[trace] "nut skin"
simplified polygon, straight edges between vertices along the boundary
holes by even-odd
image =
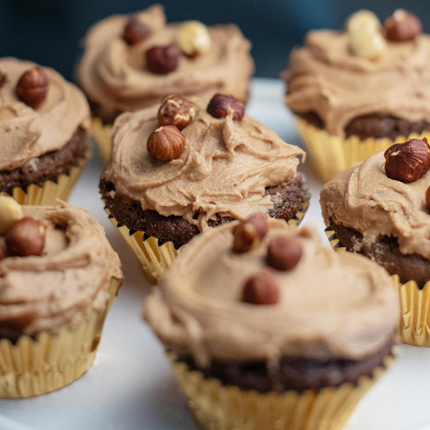
[[[176,38],[177,43],[185,55],[193,58],[209,51],[211,44],[211,38],[207,27],[199,21],[189,21],[182,24],[179,28]]]
[[[45,99],[47,95],[49,84],[49,79],[45,71],[39,67],[35,67],[22,75],[18,81],[16,87],[16,93],[18,98],[33,109],[36,109]]]
[[[387,39],[393,42],[399,42],[410,41],[414,39],[422,33],[422,25],[417,16],[408,11],[401,9],[397,9],[393,15],[387,18],[384,24],[384,34]]]
[[[166,97],[162,100],[160,108],[158,112],[158,120],[160,125],[174,125],[180,130],[184,129],[187,126],[193,121],[197,113],[197,106],[189,100],[179,95],[175,94]]]
[[[6,246],[10,256],[18,256],[22,257],[31,256],[38,256],[42,255],[45,244],[46,234],[46,225],[41,221],[31,217],[26,217],[16,223],[6,232],[5,239]]]
[[[385,151],[384,156],[386,160],[385,165],[385,172],[390,179],[397,180],[403,182],[414,182],[420,178],[429,170],[430,164],[430,147],[425,137],[423,140],[417,139],[413,139],[401,144],[394,144]]]
[[[186,139],[177,127],[172,125],[166,125],[158,128],[148,136],[147,147],[148,153],[159,160],[166,162],[171,161],[180,157],[185,147]]]
[[[256,248],[261,242],[268,230],[267,221],[265,215],[256,214],[234,227],[232,232],[233,236],[233,245],[232,250],[236,253],[244,253]]]
[[[255,305],[274,305],[278,303],[280,298],[280,291],[276,277],[272,270],[268,268],[265,268],[259,273],[249,278],[245,283],[242,294],[242,300],[243,302]]]
[[[172,72],[176,70],[179,64],[179,59],[181,54],[179,47],[175,44],[170,44],[163,46],[155,46],[149,49],[145,52],[146,62],[146,66],[148,70],[152,73],[157,74],[167,74]]]
[[[279,236],[271,240],[268,246],[266,261],[267,265],[279,271],[289,271],[295,268],[301,259],[303,251],[299,242],[293,238]]]
[[[146,24],[138,20],[136,17],[132,16],[128,20],[124,28],[122,36],[125,42],[129,45],[134,45],[139,43],[149,37],[152,31],[150,27]]]
[[[207,112],[215,118],[223,118],[227,117],[232,110],[233,113],[233,120],[237,121],[241,121],[243,117],[245,112],[245,108],[244,104],[233,96],[217,93],[211,99],[207,107]]]
[[[425,196],[427,206],[430,210],[430,186],[429,186],[426,191]]]
[[[21,206],[11,197],[7,196],[0,196],[0,234],[4,234],[12,225],[19,221],[23,218],[23,214]]]

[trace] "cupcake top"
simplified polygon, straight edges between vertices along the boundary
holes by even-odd
[[[189,39],[186,33],[184,38],[179,40],[180,24],[167,24],[162,6],[156,5],[132,16],[120,15],[111,16],[93,26],[84,40],[84,52],[77,70],[77,77],[88,98],[106,109],[124,111],[135,110],[159,102],[161,98],[171,93],[194,94],[211,96],[215,90],[233,94],[243,100],[247,99],[248,81],[253,71],[253,62],[249,54],[251,45],[243,36],[239,29],[233,25],[223,25],[207,28],[199,23],[190,29],[190,37],[196,37],[201,48],[200,52],[181,52],[180,45],[187,51]],[[132,33],[136,39],[124,37],[124,30],[131,19],[142,25]],[[149,59],[147,51],[156,47],[163,48],[175,43],[168,51],[157,50]]]
[[[41,332],[55,334],[65,327],[73,329],[94,311],[104,310],[109,296],[108,289],[111,278],[122,281],[121,265],[118,256],[112,249],[101,226],[85,211],[63,203],[58,206],[22,206],[22,213],[18,213],[19,218],[23,215],[23,219],[7,230],[1,238],[2,258],[0,262],[0,332],[3,337],[15,338],[21,335],[34,336]],[[10,209],[9,203],[6,208],[2,198],[0,209],[0,223],[3,227],[5,215],[15,214],[21,207]],[[37,248],[41,234],[44,238],[41,247]],[[30,243],[22,244],[30,238]]]
[[[194,238],[172,265],[157,289],[147,299],[143,316],[164,345],[191,354],[201,367],[209,365],[211,360],[256,361],[295,357],[323,360],[328,359],[360,359],[382,347],[391,337],[397,322],[397,302],[389,277],[383,269],[366,258],[348,253],[335,253],[330,249],[321,247],[319,236],[314,228],[306,226],[298,230],[278,220],[268,219],[268,232],[256,247],[245,252],[240,239],[241,230],[233,223],[208,231]],[[280,253],[279,242],[288,244]],[[255,224],[255,231],[261,231],[261,225]]]
[[[304,47],[293,50],[290,60],[290,69],[284,73],[288,88],[286,103],[296,113],[316,113],[323,123],[328,134],[344,137],[347,125],[355,118],[366,115],[386,115],[413,121],[430,120],[430,107],[427,101],[430,97],[430,70],[427,65],[430,60],[430,36],[417,34],[404,40],[394,40],[386,23],[382,33],[377,24],[370,24],[366,21],[363,25],[368,27],[357,29],[350,25],[346,31],[336,31],[324,30],[312,31],[307,35]],[[393,17],[397,14],[406,13],[405,11],[396,11]],[[374,30],[368,31],[372,25],[377,26]]]
[[[90,123],[90,114],[88,104],[81,91],[52,69],[38,66],[32,62],[22,61],[12,58],[2,58],[0,62],[0,144],[1,148],[0,161],[0,170],[10,170],[23,165],[30,160],[51,151],[61,149],[71,138],[79,126],[88,130]]]
[[[114,183],[116,191],[140,202],[143,210],[154,210],[164,216],[176,215],[184,217],[190,224],[198,225],[201,231],[208,226],[208,220],[215,219],[217,214],[243,220],[252,213],[266,211],[274,206],[269,195],[265,195],[265,188],[288,182],[296,176],[296,169],[299,162],[296,156],[305,154],[300,148],[285,143],[271,130],[248,116],[243,116],[245,106],[231,97],[216,94],[207,110],[206,103],[199,99],[193,99],[195,103],[181,97],[174,96],[191,106],[192,120],[180,131],[174,126],[159,126],[159,105],[135,112],[122,114],[116,121],[113,132],[113,150],[112,161],[103,178]],[[147,150],[154,134],[157,141],[154,147],[158,148],[165,143],[168,147],[165,154],[157,154],[158,160]],[[179,149],[171,161],[162,161],[164,155],[171,155],[171,148]],[[168,97],[162,107],[169,103]],[[178,105],[175,100],[169,105]],[[217,118],[212,115],[222,116]]]

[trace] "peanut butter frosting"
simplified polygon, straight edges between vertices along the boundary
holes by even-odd
[[[334,223],[352,228],[363,234],[363,243],[372,244],[381,236],[394,236],[398,240],[400,252],[404,254],[418,254],[430,260],[430,217],[425,198],[425,193],[430,184],[430,171],[414,182],[404,183],[387,177],[384,166],[385,162],[384,153],[380,152],[370,157],[360,165],[339,174],[333,179],[325,184],[321,192],[321,205],[323,215],[326,225],[330,225],[330,218]]]
[[[190,353],[201,367],[209,366],[212,359],[244,361],[278,360],[282,357],[296,357],[323,360],[340,358],[359,360],[383,347],[393,334],[397,322],[398,304],[389,276],[375,263],[361,256],[348,253],[334,253],[331,249],[321,247],[319,235],[314,227],[306,226],[299,230],[288,226],[282,221],[269,219],[269,231],[258,248],[243,254],[232,253],[234,223],[213,229],[195,237],[174,262],[157,289],[148,296],[144,310],[144,317],[163,344],[185,353]],[[274,305],[255,305],[242,302],[241,297],[246,280],[266,267],[265,258],[269,241],[277,236],[294,236],[303,249],[302,259],[292,271],[274,271],[280,290],[280,301]]]
[[[295,177],[298,163],[298,154],[304,157],[304,153],[300,148],[285,143],[271,130],[250,117],[246,116],[239,122],[233,120],[231,115],[218,120],[206,112],[206,104],[197,99],[193,99],[200,108],[195,120],[181,131],[186,139],[185,149],[179,158],[169,162],[163,162],[156,159],[149,154],[146,147],[147,138],[158,126],[157,115],[158,105],[143,110],[122,114],[115,122],[113,133],[113,154],[111,163],[103,175],[104,179],[115,184],[116,191],[140,202],[143,210],[154,210],[164,216],[174,215],[183,217],[190,223],[196,225],[202,230],[208,227],[208,220],[215,219],[217,214],[242,220],[254,212],[264,212],[274,207],[270,196],[265,196],[265,188],[289,182]]]
[[[283,76],[287,83],[288,91],[285,101],[292,111],[296,113],[315,112],[322,120],[328,134],[345,137],[345,127],[355,118],[366,114],[389,115],[415,122],[422,120],[430,121],[430,106],[427,101],[430,97],[430,70],[428,66],[430,59],[430,37],[422,34],[412,41],[398,43],[387,41],[387,48],[379,59],[371,60],[354,55],[349,51],[349,39],[347,33],[327,30],[309,32],[304,47],[293,50],[290,60],[290,67]]]
[[[130,46],[123,40],[122,33],[128,19],[127,15],[115,15],[101,21],[90,29],[84,41],[84,52],[77,70],[77,77],[84,91],[89,99],[110,110],[130,111],[146,107],[158,102],[165,96],[175,93],[210,97],[216,92],[231,94],[242,100],[246,100],[248,95],[248,82],[254,69],[253,62],[249,54],[251,46],[235,25],[221,25],[208,28],[211,40],[211,48],[204,54],[191,58],[181,55],[177,70],[165,75],[152,74],[146,69],[144,52],[155,45],[167,45],[175,41],[175,37],[180,24],[167,24],[163,9],[160,5],[155,5],[142,12],[135,14],[136,18],[150,27],[152,32],[149,37],[136,45]]]
[[[49,68],[43,68],[49,78],[49,84],[46,98],[37,109],[33,109],[18,99],[15,89],[18,81],[22,74],[38,65],[31,62],[23,61],[12,58],[2,58],[0,62],[0,72],[5,75],[6,79],[0,90],[0,170],[10,170],[21,166],[35,158],[48,152],[60,149],[69,141],[78,127],[88,129],[90,124],[90,114],[88,104],[82,92],[72,84],[66,81],[60,74]]]
[[[34,336],[41,332],[56,334],[64,327],[73,329],[93,312],[104,310],[109,296],[108,287],[112,278],[122,281],[121,264],[117,255],[112,249],[101,226],[86,211],[64,204],[57,206],[22,206],[24,216],[31,216],[45,222],[47,226],[47,233],[44,251],[41,256],[19,257],[7,257],[0,262],[0,327],[7,331],[9,326],[14,329],[20,328],[23,335]]]

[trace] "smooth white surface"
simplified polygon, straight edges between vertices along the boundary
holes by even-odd
[[[105,227],[108,238],[121,258],[126,279],[107,319],[95,364],[86,375],[71,385],[53,393],[30,399],[16,400],[0,400],[0,430],[87,430],[196,430],[186,404],[186,400],[173,378],[161,346],[141,318],[141,310],[148,287],[142,275],[138,260],[108,220],[98,193],[98,182],[101,171],[100,159],[96,155],[76,187],[70,202],[87,210]],[[430,349],[404,346],[401,355],[393,366],[361,401],[344,430],[430,430]],[[274,129],[283,139],[292,144],[302,145],[294,127],[291,116],[283,104],[284,87],[280,81],[256,79],[253,84],[250,103],[247,109],[247,113]],[[302,169],[306,174],[312,195],[310,207],[304,219],[304,224],[311,223],[316,224],[327,247],[318,199],[321,184],[313,177],[309,158]]]

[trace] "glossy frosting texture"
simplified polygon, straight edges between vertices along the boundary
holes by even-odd
[[[113,250],[106,237],[103,229],[86,211],[63,204],[58,206],[23,206],[24,216],[31,216],[43,220],[48,226],[45,248],[42,256],[18,257],[8,257],[0,262],[0,328],[7,331],[7,327],[19,328],[24,335],[32,336],[45,331],[51,334],[58,333],[62,327],[74,328],[94,311],[104,310],[109,293],[108,289],[111,278],[122,280],[121,264],[117,255]]]
[[[17,82],[23,73],[35,67],[36,64],[11,58],[2,58],[0,62],[0,72],[6,75],[6,81],[0,90],[0,147],[0,170],[6,169],[10,170],[23,165],[32,159],[48,152],[60,149],[68,142],[78,127],[86,129],[90,126],[90,114],[88,104],[82,92],[72,84],[64,80],[65,79],[51,68],[43,68],[49,79],[49,85],[46,98],[38,108],[34,109],[19,100],[15,91]]]
[[[386,51],[378,60],[370,60],[353,55],[349,52],[349,41],[347,33],[323,30],[309,32],[304,47],[293,50],[290,60],[290,68],[284,75],[288,88],[286,102],[292,111],[298,113],[315,112],[323,120],[326,131],[330,134],[344,137],[345,128],[353,118],[368,114],[390,115],[411,121],[430,120],[430,106],[427,101],[430,97],[430,70],[428,66],[430,58],[430,37],[426,35],[419,36],[414,41],[398,43],[388,41]]]
[[[179,23],[166,25],[166,19],[162,7],[157,5],[135,15],[138,19],[150,26],[152,33],[148,38],[133,46],[128,46],[121,36],[128,19],[127,15],[116,15],[99,22],[90,29],[84,41],[84,52],[77,70],[78,80],[90,100],[99,104],[105,109],[127,111],[139,109],[159,102],[164,96],[175,93],[186,95],[190,94],[209,97],[216,91],[235,95],[238,99],[246,100],[248,95],[248,82],[254,68],[253,63],[249,53],[251,46],[236,26],[228,25],[210,27],[211,47],[207,53],[194,58],[188,58],[182,54],[177,70],[165,75],[152,74],[146,69],[144,52],[155,45],[166,45],[175,41]]]
[[[232,224],[208,231],[194,238],[173,264],[161,282],[159,289],[153,291],[146,301],[144,317],[163,344],[192,354],[201,367],[209,365],[212,359],[247,361],[276,360],[283,356],[321,359],[359,359],[376,351],[386,343],[392,335],[397,322],[397,300],[389,277],[384,270],[366,258],[348,253],[334,253],[331,249],[321,247],[319,235],[314,228],[306,226],[298,230],[276,220],[269,220],[270,229],[261,246],[255,250],[244,254],[234,254],[232,250]],[[280,301],[275,305],[252,305],[241,301],[243,286],[248,278],[265,267],[265,257],[270,239],[280,235],[294,235],[302,246],[303,255],[298,265],[290,272],[275,272],[280,289]]]
[[[206,112],[206,103],[194,99],[201,108],[195,120],[182,131],[186,139],[185,149],[179,159],[168,162],[158,161],[147,152],[146,144],[149,134],[158,127],[157,117],[158,105],[139,111],[122,114],[115,123],[113,134],[113,151],[112,162],[103,175],[105,179],[114,183],[117,191],[140,202],[144,210],[154,210],[165,216],[175,215],[184,217],[189,223],[198,225],[201,230],[207,227],[207,220],[216,218],[216,214],[241,219],[255,212],[263,212],[273,207],[270,197],[264,196],[265,188],[288,182],[296,176],[296,169],[299,162],[297,155],[305,155],[300,148],[285,143],[271,130],[246,115],[239,124],[230,117],[215,119]]]

